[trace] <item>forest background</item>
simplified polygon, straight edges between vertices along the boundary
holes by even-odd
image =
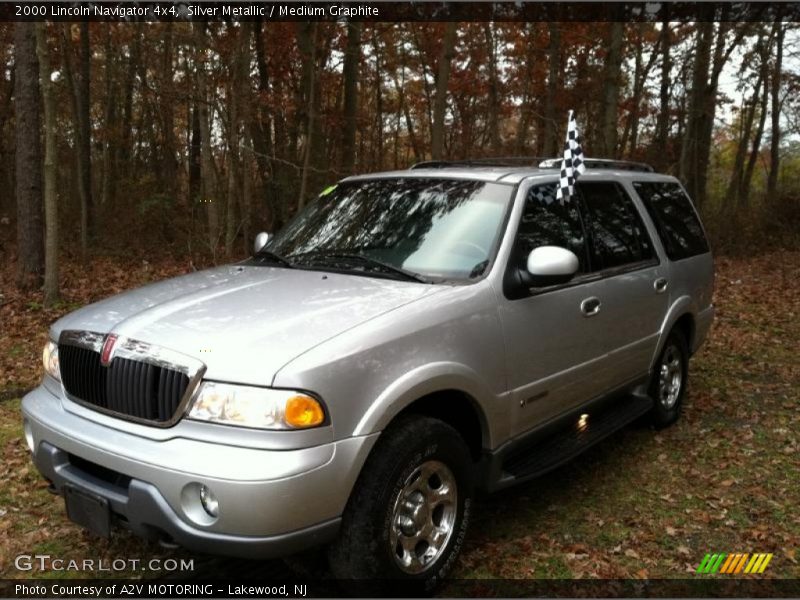
[[[800,75],[797,22],[726,21],[718,5],[707,4],[705,18],[693,21],[599,22],[482,22],[0,23],[0,401],[0,574],[19,576],[10,558],[23,552],[73,557],[175,555],[122,534],[103,542],[84,534],[64,516],[63,506],[33,469],[22,434],[19,398],[41,379],[40,356],[50,322],[79,306],[145,283],[247,256],[257,231],[274,231],[326,187],[348,174],[399,168],[427,159],[560,155],[568,110],[575,109],[587,156],[644,161],[683,180],[703,216],[716,257],[716,320],[709,340],[694,360],[683,420],[663,433],[631,428],[549,477],[481,502],[455,577],[666,578],[690,576],[708,551],[775,552],[768,576],[798,580],[800,470],[800,368],[795,350],[800,331]],[[213,562],[217,573],[239,572],[239,563]],[[252,572],[271,572],[260,562]]]

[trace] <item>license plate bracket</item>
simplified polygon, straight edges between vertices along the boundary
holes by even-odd
[[[64,488],[64,494],[67,516],[75,523],[87,529],[94,534],[109,539],[111,532],[111,512],[108,500],[98,495],[90,493],[66,484]]]

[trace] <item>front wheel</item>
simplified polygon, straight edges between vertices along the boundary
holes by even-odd
[[[410,415],[391,425],[382,435],[366,464],[345,510],[340,537],[329,549],[329,561],[332,573],[339,580],[400,580],[408,584],[410,592],[430,593],[452,567],[460,550],[467,528],[473,491],[472,462],[468,448],[456,430],[441,421],[429,417]]]
[[[650,386],[650,394],[655,403],[652,413],[652,422],[657,429],[669,426],[679,418],[685,393],[688,376],[688,363],[689,357],[688,344],[682,332],[674,329],[668,336],[655,367]]]

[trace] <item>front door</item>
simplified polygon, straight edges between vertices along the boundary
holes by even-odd
[[[527,195],[508,269],[524,268],[529,252],[538,246],[553,245],[569,249],[578,256],[580,263],[579,273],[568,284],[532,290],[523,294],[510,294],[506,291],[500,301],[500,313],[506,347],[507,373],[513,400],[512,434],[521,433],[581,403],[603,389],[607,378],[604,372],[606,356],[613,350],[607,332],[613,325],[603,308],[606,301],[606,281],[591,271],[587,242],[576,196],[562,204],[555,200],[555,183],[533,186]]]

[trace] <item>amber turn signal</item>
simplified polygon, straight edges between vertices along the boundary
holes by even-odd
[[[284,414],[285,422],[290,426],[296,428],[305,428],[319,425],[323,422],[325,417],[323,409],[320,403],[315,399],[306,395],[296,395],[289,398],[286,402]]]

